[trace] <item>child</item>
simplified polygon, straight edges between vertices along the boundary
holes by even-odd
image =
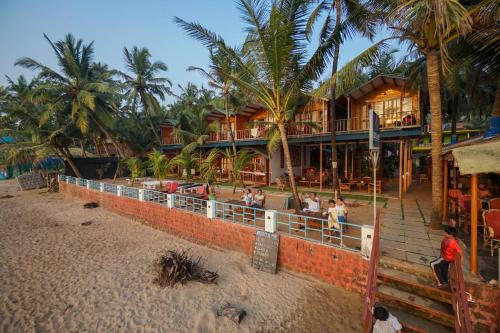
[[[373,327],[373,333],[400,333],[403,327],[396,317],[391,314],[388,310],[381,306],[375,306],[373,312],[374,317],[376,320]]]
[[[347,221],[346,217],[348,212],[347,207],[344,202],[343,197],[342,199],[341,197],[336,200],[336,208],[339,222],[344,223]]]
[[[448,283],[448,271],[450,263],[454,261],[457,254],[462,255],[461,249],[456,238],[457,236],[457,229],[452,226],[445,226],[444,231],[445,231],[445,235],[441,243],[441,256],[438,258],[430,262],[430,265],[437,283],[437,286],[440,287]]]
[[[244,202],[246,206],[251,206],[251,205],[253,201],[253,195],[251,189],[247,189],[245,194],[244,194],[242,199]]]
[[[339,230],[340,226],[338,222],[338,218],[335,200],[331,199],[328,202],[328,207],[327,211],[322,214],[328,216],[328,228],[331,229],[335,229]],[[333,243],[333,236],[334,230],[330,230],[330,234],[329,241]]]

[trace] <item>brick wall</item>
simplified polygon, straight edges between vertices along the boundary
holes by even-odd
[[[499,313],[500,309],[500,288],[483,284],[473,283],[466,283],[466,289],[472,296],[474,303],[469,303],[469,306],[472,322],[482,324],[486,327],[489,327],[491,333],[500,332],[500,317]]]
[[[206,216],[176,209],[170,209],[164,206],[100,192],[60,182],[60,191],[72,197],[78,198],[87,202],[98,202],[102,207],[122,215],[140,220],[154,227],[195,243],[212,247],[217,247],[239,251],[250,257],[252,256],[255,237],[255,228],[216,219],[208,219]],[[365,289],[368,266],[368,262],[362,259],[360,254],[327,246],[281,234],[278,261],[278,267],[305,274],[331,284],[336,285],[350,291],[354,291],[363,294]]]

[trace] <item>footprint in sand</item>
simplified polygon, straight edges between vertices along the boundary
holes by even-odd
[[[212,311],[206,310],[208,311],[201,312],[197,317],[195,327],[193,333],[214,333],[216,332],[215,321],[215,315]]]

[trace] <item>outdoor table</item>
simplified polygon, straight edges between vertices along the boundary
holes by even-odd
[[[160,181],[156,180],[152,181],[148,181],[142,182],[142,185],[144,189],[156,190],[156,188],[160,185]],[[161,183],[162,185],[170,182],[172,181],[166,180],[162,180]]]
[[[234,217],[234,215],[243,215],[253,213],[255,214],[257,212],[253,209],[259,207],[246,206],[244,201],[240,200],[231,199],[224,202],[229,205],[229,214],[227,214],[225,210],[223,213],[226,216]]]

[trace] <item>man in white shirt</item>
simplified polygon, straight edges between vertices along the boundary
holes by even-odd
[[[305,197],[305,199],[303,196],[302,201],[303,203],[307,203],[307,208],[304,208],[303,210],[304,212],[319,213],[320,211],[320,207],[319,198],[317,198],[316,193],[312,192],[310,196]]]
[[[402,328],[401,324],[396,317],[391,314],[388,310],[381,306],[375,306],[373,312],[375,320],[376,319],[375,323],[373,327],[373,333],[401,333]]]

